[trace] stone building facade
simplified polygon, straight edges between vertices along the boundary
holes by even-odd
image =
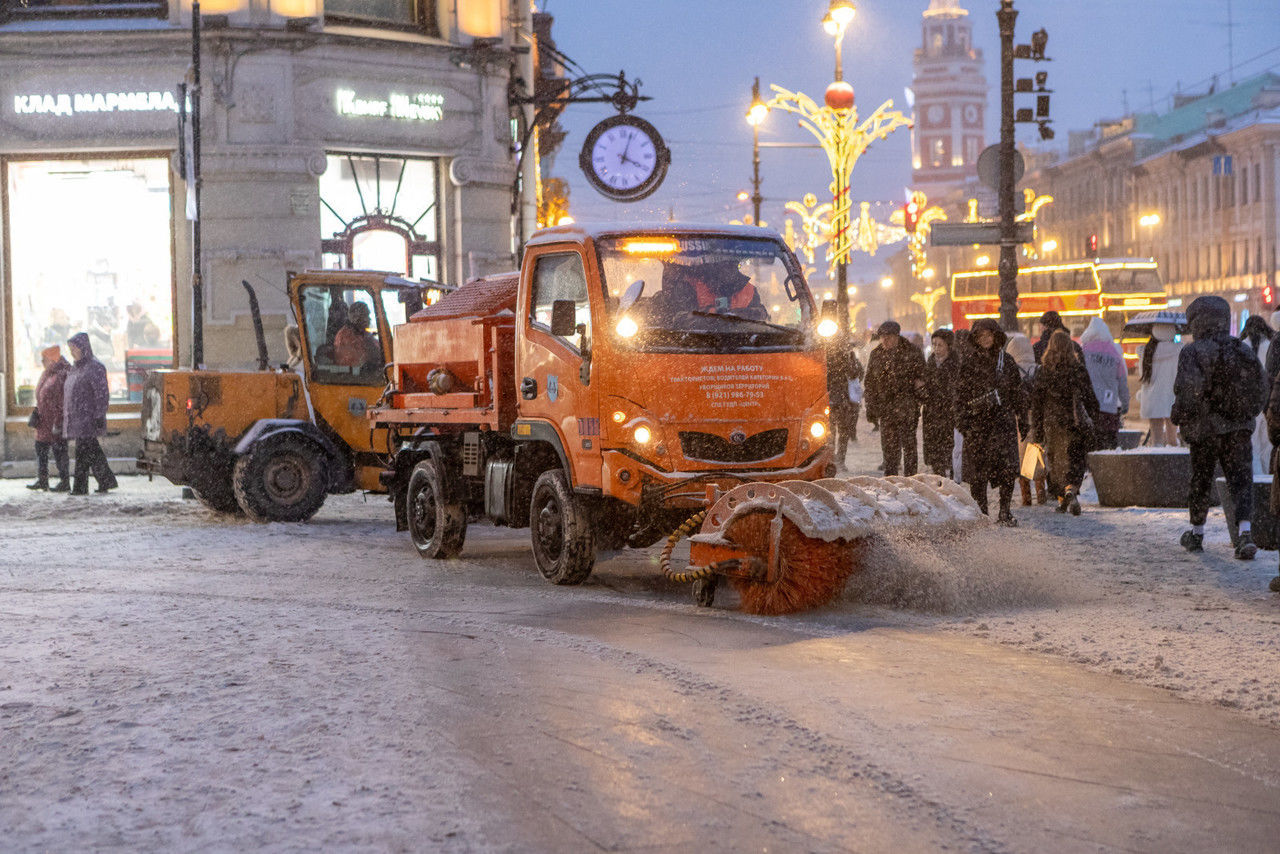
[[[1155,258],[1175,305],[1184,304],[1200,294],[1217,294],[1231,301],[1237,327],[1248,314],[1274,312],[1277,277],[1277,236],[1280,229],[1280,76],[1268,73],[1241,81],[1230,88],[1196,97],[1182,96],[1168,113],[1132,115],[1118,121],[1099,123],[1092,131],[1072,134],[1066,155],[1029,169],[1022,183],[1055,198],[1038,217],[1040,239],[1054,239],[1058,247],[1044,255],[1048,261],[1079,259],[1086,256]]]
[[[532,80],[530,4],[517,0],[376,0],[208,0],[201,4],[201,209],[204,364],[214,368],[251,368],[256,354],[243,279],[258,291],[272,362],[284,361],[283,329],[290,320],[283,289],[288,271],[325,267],[365,267],[455,284],[515,264],[516,215],[528,234],[536,206],[518,181],[514,141],[530,111],[509,106],[512,79]],[[0,0],[0,231],[0,414],[4,415],[3,460],[30,459],[31,437],[26,425],[42,348],[86,330],[109,371],[112,389],[109,454],[131,457],[136,449],[138,381],[146,367],[191,364],[192,300],[191,145],[182,143],[183,82],[192,80],[193,52],[190,0],[145,3]],[[521,163],[533,175],[535,156]]]

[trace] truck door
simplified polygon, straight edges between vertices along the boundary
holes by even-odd
[[[537,247],[526,260],[525,273],[529,286],[523,289],[520,306],[522,335],[518,346],[517,383],[521,422],[543,422],[555,428],[570,466],[569,478],[574,487],[601,487],[601,461],[598,393],[590,381],[590,354],[592,338],[591,300],[582,255],[578,248]],[[552,306],[558,300],[573,300],[578,331],[568,336],[554,336],[551,331]]]
[[[380,395],[385,385],[384,365],[390,359],[387,336],[390,332],[382,323],[383,307],[377,294],[367,289],[335,284],[307,284],[299,289],[298,295],[310,399],[318,426],[329,431],[357,453],[370,451],[371,436],[365,411]]]

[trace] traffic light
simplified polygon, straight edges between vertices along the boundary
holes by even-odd
[[[1271,307],[1275,305],[1275,292],[1272,285],[1265,285],[1262,290],[1262,300],[1265,306]]]
[[[1046,29],[1042,28],[1032,33],[1030,49],[1031,59],[1037,61],[1042,61],[1046,60],[1045,51],[1047,44],[1048,35]]]
[[[1085,253],[1086,257],[1096,257],[1098,246],[1098,238],[1096,234],[1091,234],[1087,236],[1085,243]]]
[[[917,229],[919,218],[919,207],[914,201],[904,204],[903,209],[903,218],[905,230],[909,233],[914,233]]]

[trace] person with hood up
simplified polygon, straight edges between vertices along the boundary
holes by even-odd
[[[1094,432],[1088,450],[1107,450],[1116,448],[1123,415],[1128,411],[1130,402],[1127,371],[1122,351],[1113,338],[1104,320],[1095,316],[1081,335],[1081,347],[1084,357],[1084,365],[1088,373],[1098,405],[1098,413],[1094,421]]]
[[[1149,339],[1143,346],[1139,355],[1140,375],[1139,401],[1141,418],[1148,421],[1151,446],[1178,445],[1177,433],[1170,418],[1174,400],[1174,382],[1177,374],[1182,344],[1174,340],[1176,329],[1173,324],[1157,323],[1152,326]]]
[[[1216,465],[1221,465],[1238,521],[1235,555],[1240,560],[1252,560],[1258,550],[1251,537],[1252,495],[1252,432],[1257,415],[1263,410],[1268,388],[1264,371],[1251,348],[1229,334],[1230,306],[1222,297],[1209,295],[1196,298],[1186,310],[1188,328],[1195,342],[1180,350],[1171,416],[1190,450],[1191,475],[1189,493],[1190,528],[1181,535],[1180,544],[1190,552],[1202,552],[1204,529]]]
[[[925,360],[922,351],[901,337],[901,326],[896,321],[884,321],[876,332],[880,343],[870,354],[866,371],[864,398],[868,419],[878,423],[884,460],[884,476],[917,474],[918,469],[917,442],[916,434],[920,408],[920,398],[924,389]]]
[[[1012,527],[1018,523],[1010,511],[1014,484],[1019,471],[1018,446],[1020,427],[1019,421],[1026,409],[1022,376],[1014,360],[1005,353],[1006,335],[995,319],[983,318],[973,324],[970,340],[973,344],[965,353],[960,363],[956,391],[956,410],[957,426],[963,436],[963,480],[970,484],[971,494],[984,513],[988,512],[988,489],[991,484],[999,489],[999,508],[997,524]]]
[[[64,389],[70,366],[57,345],[42,350],[41,357],[44,368],[36,387],[36,409],[33,414],[35,431],[35,446],[37,458],[37,479],[26,488],[33,490],[47,490],[64,493],[70,489],[68,447],[63,432],[63,417]],[[52,452],[59,476],[59,483],[51,488],[48,483],[49,457]]]
[[[1240,334],[1241,340],[1248,344],[1263,365],[1267,363],[1274,333],[1273,329],[1261,315],[1249,315]],[[1258,417],[1252,436],[1254,471],[1255,476],[1268,473],[1272,449],[1264,413]],[[1268,376],[1269,380],[1275,378]]]
[[[1023,332],[1009,332],[1005,349],[1008,355],[1013,358],[1023,378],[1025,397],[1029,404],[1032,385],[1038,366],[1031,341]],[[1019,473],[1017,480],[1020,489],[1022,506],[1030,506],[1032,502],[1032,481]],[[1034,480],[1036,504],[1045,504],[1047,500],[1047,489],[1046,476],[1042,474]],[[1019,444],[1019,459],[1023,459],[1030,437],[1024,433]],[[1020,416],[1019,423],[1025,425],[1030,423],[1029,412]]]
[[[953,475],[953,453],[955,442],[954,392],[958,368],[958,359],[953,351],[954,337],[952,330],[943,328],[934,331],[931,337],[932,351],[926,363],[925,383],[923,395],[922,433],[924,462],[934,473],[950,479]]]
[[[1039,319],[1040,331],[1039,339],[1032,345],[1036,365],[1042,364],[1043,356],[1053,332],[1061,330],[1070,334],[1057,311],[1049,310],[1043,313]],[[1079,355],[1080,344],[1073,344]]]
[[[88,495],[88,477],[91,472],[97,483],[97,493],[105,493],[117,487],[117,481],[100,446],[98,439],[106,434],[106,416],[109,400],[109,388],[105,367],[93,354],[88,334],[83,332],[73,335],[67,342],[73,361],[64,385],[63,432],[65,439],[75,442],[75,462],[71,495]]]
[[[1069,335],[1061,329],[1053,333],[1034,381],[1031,397],[1032,441],[1045,445],[1050,490],[1058,499],[1057,513],[1069,512],[1077,517],[1081,512],[1078,497],[1085,470],[1086,454],[1099,407],[1087,369],[1077,357]]]

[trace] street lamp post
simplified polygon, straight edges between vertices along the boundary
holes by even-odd
[[[751,198],[753,209],[753,224],[759,225],[761,221],[761,206],[763,199],[761,193],[759,127],[768,113],[768,108],[760,98],[759,89],[759,80],[758,75],[754,81],[752,91],[752,103],[747,115],[747,120],[753,130],[753,169],[752,182],[753,192]]]
[[[875,138],[883,139],[898,127],[911,127],[911,119],[892,108],[892,100],[886,101],[860,124],[852,86],[843,81],[841,45],[845,33],[856,12],[852,0],[832,0],[823,24],[827,32],[834,36],[836,52],[835,80],[825,91],[824,105],[820,107],[808,96],[773,85],[774,97],[765,105],[798,115],[800,126],[814,135],[827,155],[832,169],[833,181],[830,187],[833,199],[828,259],[835,263],[837,278],[835,293],[839,331],[842,340],[847,338],[850,323],[847,266],[852,246],[849,188],[852,169],[861,155]]]

